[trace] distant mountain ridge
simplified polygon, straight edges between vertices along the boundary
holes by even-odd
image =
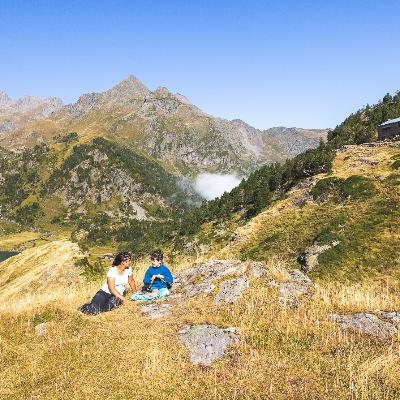
[[[167,88],[160,87],[153,91],[148,88],[134,76],[130,76],[105,92],[82,94],[75,103],[64,106],[58,98],[42,100],[35,98],[28,98],[21,102],[13,102],[3,91],[0,95],[0,145],[9,148],[23,148],[46,142],[50,142],[58,135],[76,131],[84,142],[95,137],[102,137],[121,144],[152,158],[161,163],[166,170],[178,175],[194,176],[199,172],[237,172],[245,175],[266,163],[283,161],[307,149],[318,146],[320,138],[326,138],[327,130],[304,130],[296,128],[272,128],[272,130],[260,131],[240,120],[228,120],[214,117],[203,112],[189,101],[184,95],[171,93]]]

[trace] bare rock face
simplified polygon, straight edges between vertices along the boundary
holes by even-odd
[[[224,281],[220,284],[218,292],[214,300],[214,304],[227,303],[233,303],[239,298],[240,298],[244,291],[249,287],[249,283],[245,276],[241,277]]]
[[[226,350],[228,349],[230,345],[238,340],[238,336],[232,327],[226,329],[220,328],[214,325],[203,325],[185,326],[179,333],[180,340],[185,346],[189,352],[190,360],[192,364],[197,365],[209,366],[215,361],[223,358]]]
[[[337,241],[334,241],[331,243],[322,245],[314,244],[307,248],[303,254],[299,257],[299,261],[302,266],[302,270],[306,273],[313,271],[318,265],[318,257],[324,252],[336,246],[341,242]]]
[[[367,313],[356,313],[354,314],[330,314],[329,317],[330,320],[338,323],[341,329],[352,329],[356,331],[374,336],[383,341],[387,342],[391,340],[392,335],[396,333],[396,328],[390,323],[382,320],[373,314]]]

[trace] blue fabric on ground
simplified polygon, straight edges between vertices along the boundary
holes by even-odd
[[[159,289],[156,296],[151,296],[145,293],[141,292],[139,292],[132,294],[131,299],[133,301],[147,301],[156,299],[166,297],[169,295],[169,290],[166,288],[163,288]]]

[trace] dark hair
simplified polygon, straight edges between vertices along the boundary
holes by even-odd
[[[117,254],[113,262],[113,266],[117,266],[128,259],[130,259],[132,258],[130,253],[125,251]]]
[[[152,253],[151,253],[150,257],[153,261],[153,259],[159,261],[163,261],[163,252],[162,254],[161,250],[156,250]]]

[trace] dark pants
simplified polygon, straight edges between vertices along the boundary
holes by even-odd
[[[102,290],[99,290],[95,295],[91,301],[91,302],[85,304],[78,308],[78,312],[79,311],[85,314],[94,315],[104,312],[109,311],[121,305],[122,301],[117,297]]]

